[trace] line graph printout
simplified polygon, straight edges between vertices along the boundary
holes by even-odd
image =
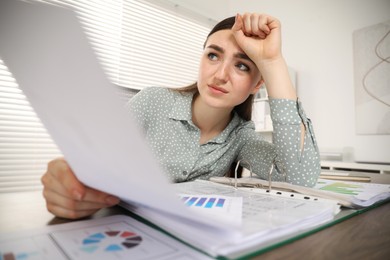
[[[353,197],[360,200],[370,200],[378,196],[383,195],[388,197],[390,192],[390,185],[387,185],[372,183],[353,182],[347,181],[336,181],[332,180],[320,179],[317,183],[314,188],[317,189],[337,193]]]
[[[357,195],[364,191],[363,190],[361,186],[357,184],[354,184],[337,182],[322,187],[321,190],[331,191],[334,192],[349,195]]]

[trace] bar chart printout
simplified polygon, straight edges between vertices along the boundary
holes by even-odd
[[[222,208],[224,207],[226,200],[225,198],[221,198],[209,197],[211,198],[203,197],[204,196],[196,197],[198,196],[192,197],[185,196],[181,198],[185,203],[186,205],[190,207],[192,206],[197,207],[201,207],[209,209],[214,208],[212,207]]]
[[[238,224],[241,223],[242,213],[242,197],[231,197],[216,195],[191,195],[181,194],[180,198],[186,206],[192,210],[210,217],[214,217],[220,219],[224,219],[229,222]]]

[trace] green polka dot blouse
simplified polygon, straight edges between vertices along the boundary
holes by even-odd
[[[191,105],[193,94],[189,93],[180,93],[171,89],[155,87],[150,87],[144,89],[131,98],[127,106],[141,126],[147,140],[163,168],[173,182],[191,181],[197,179],[208,179],[213,176],[224,176],[229,169],[232,163],[240,160],[251,165],[252,172],[267,180],[273,160],[277,162],[272,176],[274,180],[285,180],[281,172],[286,172],[286,181],[295,184],[306,186],[313,186],[316,182],[320,172],[320,165],[318,149],[310,120],[305,115],[300,102],[286,99],[269,99],[273,124],[273,144],[264,140],[260,133],[255,132],[254,122],[242,120],[236,113],[226,128],[216,137],[204,144],[199,144],[200,130],[192,121]],[[303,150],[301,150],[300,123],[303,122],[306,128],[306,133]]]

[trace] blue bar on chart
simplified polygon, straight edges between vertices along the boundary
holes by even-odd
[[[198,197],[193,197],[189,199],[186,203],[187,206],[192,206],[195,202],[196,201],[198,200]]]
[[[184,202],[186,202],[189,197],[185,196],[186,197],[182,197],[181,200]]]
[[[207,203],[206,202],[205,208],[212,208],[214,204],[214,202],[217,200],[214,198],[210,198]]]
[[[219,199],[218,200],[218,201],[216,205],[216,207],[223,207],[225,202],[225,199],[221,198]]]
[[[219,198],[214,196],[204,195],[198,196],[200,195],[194,196],[185,195],[180,198],[185,204],[185,205],[190,207],[192,206],[200,208],[204,208],[208,209],[215,208],[224,208],[224,207],[227,202],[226,198]]]
[[[208,198],[201,197],[203,198],[198,199],[200,200],[194,205],[198,207],[204,206],[203,205],[207,199]]]

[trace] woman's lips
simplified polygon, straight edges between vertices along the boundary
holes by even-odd
[[[213,85],[208,85],[210,89],[213,93],[226,94],[229,92],[223,88]]]

